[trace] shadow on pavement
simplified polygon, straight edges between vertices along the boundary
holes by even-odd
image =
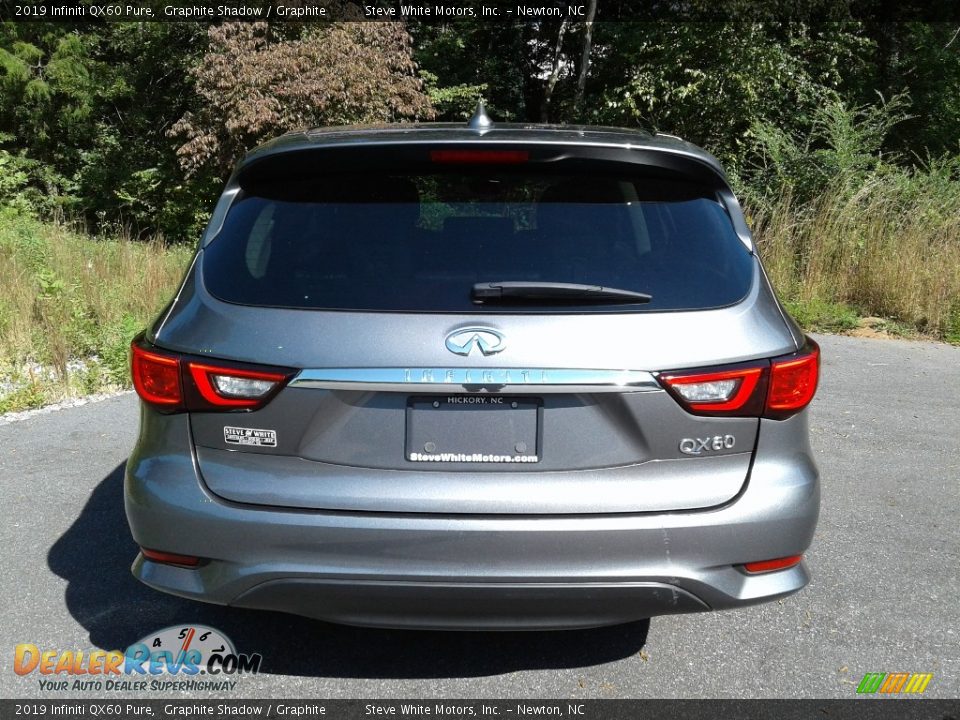
[[[103,649],[124,649],[149,633],[173,625],[193,623],[216,627],[232,639],[239,652],[263,654],[262,672],[285,675],[354,678],[433,678],[485,676],[527,669],[555,669],[594,666],[637,654],[646,642],[649,621],[601,629],[559,632],[460,633],[380,630],[339,626],[286,614],[238,609],[194,602],[154,591],[133,578],[129,569],[137,551],[129,533],[123,509],[123,463],[97,486],[77,519],[49,550],[48,567],[68,582],[65,599],[68,612],[89,632],[91,643]],[[318,649],[312,657],[304,656],[311,644]]]

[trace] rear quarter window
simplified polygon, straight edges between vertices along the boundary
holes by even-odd
[[[416,174],[340,175],[245,189],[230,208],[220,231],[203,252],[202,271],[207,290],[224,301],[248,305],[319,309],[425,312],[504,312],[503,306],[473,304],[470,291],[476,282],[539,281],[599,285],[650,294],[653,299],[646,305],[591,304],[559,308],[548,302],[510,306],[509,312],[579,311],[590,312],[643,312],[717,308],[738,302],[749,292],[755,262],[736,234],[724,207],[710,189],[671,180],[624,176],[567,176],[486,170]]]

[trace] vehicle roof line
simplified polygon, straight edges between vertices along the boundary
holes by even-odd
[[[713,155],[693,144],[673,136],[624,129],[582,126],[515,125],[499,124],[479,132],[459,124],[443,123],[439,124],[398,124],[387,126],[346,126],[338,128],[322,128],[289,132],[251,150],[241,162],[241,166],[272,155],[305,150],[340,147],[381,145],[386,146],[456,143],[475,144],[523,142],[528,144],[618,148],[625,150],[649,150],[684,156],[700,161],[725,178],[722,166]]]

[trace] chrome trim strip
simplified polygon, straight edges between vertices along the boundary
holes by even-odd
[[[328,389],[365,390],[388,392],[474,392],[478,391],[520,393],[566,392],[600,393],[615,392],[650,392],[662,389],[650,372],[635,370],[575,369],[509,368],[419,368],[334,368],[301,370],[289,385],[293,387]]]

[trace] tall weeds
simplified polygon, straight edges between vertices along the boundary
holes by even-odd
[[[807,205],[795,206],[790,196],[756,213],[753,219],[758,248],[776,287],[786,299],[802,304],[817,302],[848,304],[863,314],[890,318],[938,337],[960,342],[960,189],[954,190],[952,197],[921,195],[906,199],[899,178],[873,178],[851,195],[837,191],[828,192]]]
[[[815,304],[839,304],[853,307],[859,314],[885,317],[940,338],[960,343],[960,155],[935,158],[909,165],[880,151],[884,134],[902,117],[900,98],[872,108],[849,109],[838,102],[821,110],[811,138],[791,138],[769,127],[756,127],[757,153],[762,162],[746,175],[744,192],[759,250],[778,290],[794,307]]]
[[[6,380],[6,394],[0,387],[0,396],[26,389],[30,398],[39,393],[49,400],[65,394],[94,391],[110,385],[127,385],[127,347],[131,337],[148,323],[170,297],[184,271],[192,250],[186,247],[166,247],[159,238],[145,244],[126,237],[93,238],[59,224],[41,222],[19,213],[0,210],[0,380]],[[71,362],[92,360],[93,366],[83,365],[84,378],[71,377]],[[8,402],[6,409],[36,402]]]

